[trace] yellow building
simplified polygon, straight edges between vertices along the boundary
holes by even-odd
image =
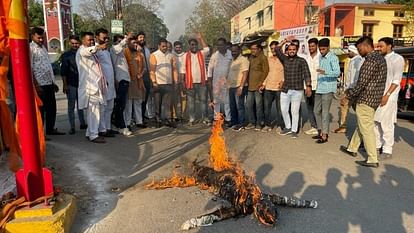
[[[391,37],[395,39],[397,45],[405,45],[412,44],[412,39],[414,35],[413,31],[414,27],[412,24],[410,17],[414,11],[407,11],[403,5],[387,4],[382,3],[370,4],[355,4],[337,3],[322,9],[319,19],[320,19],[319,30],[321,36],[363,36],[361,35],[371,36],[376,43],[381,37]]]

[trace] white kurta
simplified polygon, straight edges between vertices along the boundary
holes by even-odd
[[[348,66],[345,76],[344,85],[345,90],[352,88],[356,85],[359,75],[359,71],[361,66],[362,66],[364,59],[359,55],[357,55],[351,59]]]
[[[387,64],[387,79],[384,94],[385,96],[389,89],[392,84],[398,85],[397,87],[389,97],[388,101],[386,105],[378,108],[375,114],[375,121],[379,122],[383,122],[387,124],[389,123],[391,124],[396,123],[397,119],[397,107],[398,97],[400,89],[400,84],[402,76],[404,69],[404,59],[401,55],[391,52],[385,56]]]
[[[213,81],[213,94],[214,102],[219,103],[228,103],[228,94],[227,79],[232,61],[232,57],[231,53],[228,49],[225,55],[222,54],[217,51],[211,56],[210,62],[208,68],[208,77],[212,77]]]
[[[88,108],[89,101],[90,97],[95,101],[101,104],[105,104],[105,99],[100,88],[99,83],[101,79],[101,72],[97,61],[94,56],[97,51],[97,46],[87,47],[82,45],[78,50],[76,56],[76,61],[78,69],[79,75],[78,100],[78,105],[80,109],[84,109]]]
[[[404,61],[403,57],[393,52],[391,52],[385,56],[387,64],[387,79],[384,94],[385,96],[392,84],[398,85],[397,87],[389,97],[387,104],[377,109],[374,117],[375,121],[375,125],[376,143],[377,148],[382,148],[383,153],[392,154],[394,142],[394,133],[395,131],[394,126],[397,120],[397,107],[398,96],[400,88],[400,84],[404,67]]]
[[[230,122],[231,118],[231,114],[229,100],[229,95],[228,90],[227,79],[230,69],[233,58],[230,50],[227,50],[224,55],[217,51],[211,56],[210,61],[208,68],[208,77],[212,77],[213,95],[215,117],[219,115],[216,114],[221,112],[222,103],[224,106],[225,120]]]

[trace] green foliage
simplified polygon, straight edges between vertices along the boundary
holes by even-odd
[[[166,38],[169,31],[163,20],[154,13],[159,7],[160,1],[158,0],[142,0],[138,1],[123,2],[126,4],[122,8],[122,19],[124,23],[125,32],[133,32],[144,31],[146,34],[146,39],[150,47],[155,46],[161,37]],[[116,18],[111,5],[105,5],[104,0],[85,0],[80,4],[82,16],[76,15],[74,20],[75,26],[75,32],[78,34],[83,31],[89,31],[93,32],[98,28],[102,27],[110,30],[111,24],[111,20]]]
[[[35,27],[44,26],[44,21],[43,8],[42,3],[36,0],[29,0],[28,3],[28,8],[29,26],[31,27]]]
[[[209,45],[214,45],[217,39],[221,37],[225,38],[228,40],[230,39],[231,29],[231,18],[238,13],[256,1],[257,0],[199,0],[197,5],[191,16],[187,19],[186,24],[186,37],[192,37],[193,33],[197,32],[201,32],[204,37],[206,41]]]
[[[166,38],[169,32],[169,31],[163,20],[157,16],[154,12],[148,10],[144,7],[142,5],[133,3],[129,5],[123,9],[123,18],[124,22],[125,30],[137,33],[139,31],[144,31],[146,34],[146,41],[150,47],[156,47],[159,39],[162,38]],[[139,16],[139,20],[137,20],[137,16]]]

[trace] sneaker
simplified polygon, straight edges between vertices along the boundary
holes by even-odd
[[[282,136],[288,135],[293,133],[289,127],[289,129],[285,128],[287,129],[283,129],[280,133],[279,131],[279,135],[284,135]]]
[[[245,130],[245,127],[242,125],[236,125],[232,127],[232,130],[237,131],[237,132]]]
[[[257,126],[253,129],[256,131],[261,131],[263,127],[260,125],[255,125]]]
[[[71,135],[75,134],[75,128],[71,128],[69,132],[70,136]]]
[[[124,129],[120,129],[120,133],[125,136],[129,136],[133,134],[132,133],[128,128],[122,128]]]
[[[317,129],[316,128],[312,128],[304,132],[306,135],[317,135],[319,133]]]
[[[269,126],[264,126],[266,127],[262,128],[261,132],[269,132],[273,129]]]
[[[116,130],[110,129],[106,131],[109,132],[107,133],[113,134],[116,135],[114,134],[118,134],[120,133]]]
[[[246,130],[254,129],[255,127],[256,126],[251,123],[250,123],[246,126],[245,127]]]
[[[392,159],[392,154],[387,153],[383,153],[378,155],[378,160],[383,161],[385,160]]]
[[[90,140],[91,142],[96,143],[106,143],[105,139],[102,137],[98,137],[92,140]]]
[[[171,128],[177,128],[177,124],[173,121],[167,121],[166,120],[165,125]]]
[[[225,127],[230,128],[232,127],[232,125],[231,121],[225,121],[224,124]]]
[[[193,120],[190,120],[188,123],[188,126],[193,126],[197,123]]]
[[[291,138],[295,139],[298,138],[298,134],[293,132],[291,134]]]

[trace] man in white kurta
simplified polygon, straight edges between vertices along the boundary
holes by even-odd
[[[392,157],[394,138],[394,125],[397,120],[397,105],[398,97],[402,75],[404,68],[404,58],[392,51],[393,45],[393,39],[388,37],[379,39],[378,47],[381,54],[384,55],[387,63],[387,79],[384,94],[380,106],[376,111],[374,121],[375,119],[375,125],[377,150],[382,150],[381,156],[380,154],[378,159],[388,159]]]
[[[229,94],[227,84],[227,78],[231,64],[232,60],[232,56],[231,51],[226,48],[226,43],[225,39],[220,38],[217,42],[217,51],[211,56],[210,61],[208,68],[208,77],[212,82],[213,105],[214,104],[215,119],[221,111],[223,106],[224,106],[225,121],[230,125],[231,119],[230,107],[229,100]]]
[[[108,85],[105,101],[106,101],[104,113],[104,117],[101,118],[100,126],[101,130],[99,132],[101,136],[108,137],[113,137],[113,134],[118,132],[111,129],[111,118],[114,107],[114,100],[116,96],[115,85],[114,71],[110,53],[109,50],[109,42],[108,31],[105,29],[98,29],[95,34],[97,44],[104,46],[106,46],[106,49],[100,50],[97,51],[96,55],[100,64],[102,71]]]
[[[82,45],[78,50],[76,56],[76,61],[79,73],[78,102],[79,109],[87,109],[87,121],[88,127],[86,131],[86,137],[88,137],[91,142],[100,143],[105,143],[104,138],[98,136],[99,132],[105,130],[100,127],[100,120],[104,113],[104,106],[106,102],[107,83],[103,74],[99,63],[96,54],[103,47],[99,45],[94,46],[94,37],[93,33],[87,32],[82,35]]]

